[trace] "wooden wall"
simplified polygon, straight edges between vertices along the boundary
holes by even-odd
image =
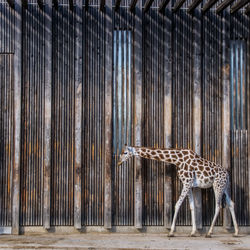
[[[171,8],[175,2],[171,0],[163,14],[158,11],[160,1],[156,0],[146,14],[141,10],[144,0],[137,5],[134,13],[129,11],[130,0],[122,0],[120,9],[115,11],[111,0],[106,1],[106,10],[100,11],[97,0],[90,0],[88,8],[79,0],[71,11],[67,1],[60,1],[57,9],[48,0],[41,10],[36,1],[28,1],[28,7],[21,6],[21,1],[16,1],[16,10],[11,9],[7,2],[2,0],[0,6],[0,135],[1,139],[0,170],[0,227],[12,226],[15,234],[22,226],[43,226],[47,229],[56,226],[74,226],[78,228],[89,226],[100,226],[108,228],[113,226],[158,227],[169,227],[176,202],[181,190],[181,184],[177,178],[174,167],[156,162],[131,160],[122,167],[117,167],[117,160],[124,144],[160,147],[192,148],[207,159],[226,165],[231,170],[232,196],[236,204],[237,220],[241,226],[250,226],[249,211],[250,207],[249,192],[250,183],[249,162],[250,148],[249,144],[250,108],[249,75],[250,39],[250,19],[241,11],[229,16],[228,10],[218,16],[213,9],[202,15],[199,8],[191,15],[186,10],[190,0],[176,13],[172,13]],[[214,197],[212,189],[197,191],[195,196],[200,226],[210,225],[214,211]],[[243,41],[244,47],[243,53],[244,67],[242,77],[236,75],[236,69],[232,70],[232,61],[236,66],[236,55],[232,56],[231,40]],[[185,201],[179,213],[177,224],[181,226],[191,225],[189,203]],[[227,221],[221,212],[217,225],[226,225]],[[243,126],[235,126],[235,122],[242,112]],[[236,89],[230,95],[230,87],[239,89],[243,96],[238,98]],[[22,95],[17,95],[19,87]]]

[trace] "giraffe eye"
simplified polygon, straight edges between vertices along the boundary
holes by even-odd
[[[128,152],[124,152],[125,156],[127,153]]]

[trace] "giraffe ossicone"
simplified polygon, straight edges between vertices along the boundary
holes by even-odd
[[[195,209],[192,191],[192,187],[205,188],[213,187],[216,205],[214,217],[210,228],[207,234],[208,237],[211,236],[213,229],[221,207],[223,193],[226,195],[226,202],[230,210],[235,231],[235,236],[238,236],[238,228],[234,208],[234,204],[229,195],[229,174],[226,168],[220,165],[205,159],[201,157],[193,151],[189,149],[176,149],[160,148],[138,147],[125,146],[120,156],[118,164],[119,166],[130,158],[134,156],[160,161],[172,164],[176,166],[178,176],[183,185],[183,188],[180,196],[175,206],[175,210],[170,232],[168,236],[173,236],[178,212],[184,199],[188,196],[190,205],[192,220],[192,229],[191,236],[194,236],[197,230],[195,219]]]

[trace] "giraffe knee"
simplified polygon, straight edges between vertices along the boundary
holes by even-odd
[[[195,208],[194,204],[192,203],[190,203],[190,209],[192,212]]]
[[[226,202],[229,208],[230,209],[234,209],[235,204],[234,203],[226,194]]]
[[[235,205],[235,203],[231,200],[229,204],[228,203],[229,209],[234,209]]]

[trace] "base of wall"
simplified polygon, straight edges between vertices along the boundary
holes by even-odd
[[[11,234],[12,230],[12,228],[10,227],[0,227],[0,234]]]
[[[61,226],[51,227],[48,231],[42,227],[34,226],[28,226],[26,227],[20,227],[20,234],[45,234],[49,233],[62,234],[70,234],[93,233],[91,232],[100,233],[166,233],[166,235],[169,231],[168,229],[162,226],[152,226],[144,227],[141,229],[137,229],[132,226],[115,226],[111,228],[113,229],[108,230],[103,227],[99,226],[91,226],[83,227],[82,229],[78,230],[71,226]],[[176,226],[176,233],[185,234],[190,234],[192,227],[190,226]],[[233,233],[235,229],[231,228],[228,229],[221,226],[216,226],[214,229],[214,233]],[[250,226],[239,227],[239,234],[250,234]],[[11,228],[5,228],[1,230],[0,227],[0,234],[3,234],[3,232],[10,234],[11,232]],[[209,226],[205,226],[198,233],[204,234],[209,231]]]

